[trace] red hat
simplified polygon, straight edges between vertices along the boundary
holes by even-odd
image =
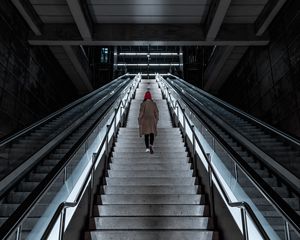
[[[151,93],[148,91],[147,91],[144,96],[144,100],[150,99],[151,101],[152,98]]]

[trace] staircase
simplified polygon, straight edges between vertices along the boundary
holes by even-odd
[[[193,172],[179,128],[173,128],[166,101],[162,97],[158,86],[154,80],[142,80],[131,105],[128,117],[127,127],[120,129],[104,182],[95,198],[94,214],[89,223],[89,232],[86,232],[86,239],[99,239],[103,240],[112,239],[136,240],[173,239],[178,240],[189,239],[218,239],[218,234],[214,229],[213,223],[209,216],[209,208],[205,195],[201,194],[201,188],[197,178],[193,176]],[[144,137],[139,138],[138,123],[138,116],[140,104],[148,87],[151,91],[152,97],[159,107],[160,119],[158,126],[158,134],[154,142],[154,154],[145,153]]]

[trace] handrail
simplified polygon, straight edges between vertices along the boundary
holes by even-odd
[[[8,219],[0,228],[0,239],[4,239],[8,237],[13,233],[15,229],[20,228],[19,224],[20,225],[24,219],[29,213],[31,209],[34,205],[45,193],[47,189],[51,186],[54,181],[69,163],[74,155],[81,146],[84,141],[88,138],[90,134],[95,128],[99,122],[99,119],[103,118],[103,113],[101,116],[77,142],[50,172],[39,184],[30,194],[25,200]],[[105,114],[115,102],[112,102],[106,107]],[[129,87],[132,88],[130,84],[124,89],[119,91],[126,91]],[[112,99],[108,99],[108,101]]]
[[[89,181],[93,184],[93,175],[96,163],[99,156],[102,151],[105,144],[107,144],[109,134],[114,122],[115,122],[117,114],[118,111],[115,111],[112,119],[110,124],[107,125],[107,129],[102,141],[98,149],[97,153],[94,153],[93,158],[92,166],[91,166],[89,171],[85,178],[84,182],[81,186],[79,193],[77,195],[76,199],[72,202],[62,202],[58,207],[50,221],[41,239],[45,239],[46,240],[49,236],[53,228],[57,221],[60,216],[62,217],[60,220],[64,222],[65,213],[65,209],[68,208],[76,207],[85,193],[85,189],[88,187]],[[61,231],[64,231],[64,224],[61,223],[60,227],[60,239],[62,239],[62,233]],[[121,100],[117,108],[118,109],[121,107],[124,107],[128,104],[124,104]],[[128,101],[129,93],[125,102],[129,103],[128,102]]]
[[[219,118],[219,116],[215,115],[212,110],[208,110],[205,108],[200,110],[209,118],[220,125],[218,122],[218,118],[225,123],[223,126],[226,131],[235,138],[239,140],[240,144],[245,147],[258,159],[267,166],[272,173],[276,174],[279,179],[288,186],[291,191],[295,194],[300,197],[300,192],[299,194],[298,186],[299,178],[293,173],[292,173],[290,169],[286,169],[286,171],[284,172],[281,171],[287,167],[281,165],[281,169],[275,165],[267,161],[266,161],[265,157],[273,161],[277,161],[271,155],[270,153],[264,151],[260,147],[253,143],[246,137],[244,138],[247,142],[245,142],[244,142],[242,134],[239,130],[232,126],[225,120]],[[171,81],[172,83],[178,91],[183,91],[185,87],[169,79],[165,82]],[[200,100],[195,97],[190,93],[186,90],[186,95],[188,95],[200,104],[203,105]],[[237,132],[240,136],[236,136],[230,131],[233,130]],[[248,141],[250,143],[254,145],[252,146],[246,145]],[[289,171],[289,175],[283,174]],[[215,136],[217,134],[212,128]],[[227,129],[229,127],[232,129]],[[202,119],[202,116],[199,117]],[[228,125],[228,127],[225,126]]]
[[[299,215],[296,215],[295,213],[293,221],[286,213],[286,212],[281,209],[280,204],[287,205],[281,198],[279,201],[277,198],[274,204],[274,198],[269,199],[270,195],[270,194],[262,189],[260,185],[265,185],[264,188],[265,186],[268,190],[275,191],[268,186],[269,185],[259,183],[259,181],[255,178],[260,177],[253,170],[247,169],[244,165],[242,161],[236,161],[236,162],[245,175],[246,175],[264,195],[266,197],[273,203],[277,210],[279,210],[286,220],[290,224],[299,232],[299,227],[297,224],[297,220],[294,219]],[[227,200],[230,200],[224,188],[215,172],[214,168],[208,159],[199,139],[195,133],[195,131],[186,115],[185,111],[184,110],[178,100],[177,101],[176,99],[175,104],[171,101],[171,103],[174,110],[178,105],[182,111],[184,118],[186,119],[193,134],[193,136],[197,142],[204,156],[206,161],[212,170],[213,174],[214,172],[214,177],[217,179],[219,187],[222,189],[222,193],[226,195],[227,197],[224,196],[229,206],[231,206]],[[258,228],[260,232],[263,236],[267,235],[264,230],[253,211],[249,205],[246,208],[244,202],[240,202],[232,203],[231,201],[232,206],[242,204],[249,213],[255,224]],[[169,95],[170,100],[171,99],[170,95],[171,96],[169,91],[167,91]],[[232,156],[235,160],[236,156]],[[232,152],[229,152],[230,155],[232,155]],[[277,201],[281,202],[278,205]],[[219,140],[218,136],[217,139]],[[223,145],[222,141],[221,144]],[[254,175],[255,177],[252,176]]]
[[[236,152],[232,149],[230,145],[223,140],[216,131],[206,124],[209,129],[216,138],[221,144],[229,153],[233,158],[245,175],[253,182],[256,187],[281,214],[286,221],[290,224],[300,233],[300,226],[296,223],[300,223],[299,215],[295,213],[295,211],[284,201],[282,199],[269,185],[265,183],[257,173],[250,168],[248,166]],[[203,120],[198,114],[196,115]]]
[[[16,133],[12,134],[12,135],[7,137],[1,141],[0,142],[0,147],[4,146],[5,145],[19,137],[25,134],[35,128],[39,126],[53,118],[58,115],[78,105],[99,92],[103,90],[103,88],[107,87],[106,85],[90,93],[75,101],[64,107],[49,115],[38,121],[27,127]],[[110,83],[111,84],[125,77],[128,74],[126,74],[119,77]]]
[[[168,75],[174,77],[180,81],[184,84],[187,85],[192,88],[196,91],[204,95],[209,98],[228,109],[232,112],[239,114],[237,115],[241,115],[245,118],[250,120],[256,124],[261,126],[278,135],[295,144],[300,147],[300,140],[299,140],[288,134],[278,129],[277,129],[269,124],[262,121],[241,110],[218,98],[202,90],[197,88],[193,85],[174,75],[170,74]]]

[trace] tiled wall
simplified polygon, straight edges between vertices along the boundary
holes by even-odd
[[[278,16],[271,25],[270,34],[271,43],[265,47],[251,47],[246,53],[237,67],[219,92],[219,97],[267,122],[278,128],[300,137],[300,29],[300,7],[299,0],[292,0],[287,3]]]
[[[0,9],[0,138],[10,133],[29,125],[70,102],[76,97],[76,90],[47,47],[30,47],[26,40],[29,30],[26,24],[16,10],[12,5],[10,0],[1,0]]]

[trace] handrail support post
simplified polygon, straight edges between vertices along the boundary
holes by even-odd
[[[183,124],[184,136],[184,140],[186,144],[186,124],[185,113],[185,109],[182,109],[183,119]]]
[[[210,204],[210,215],[213,220],[214,223],[215,210],[214,203],[214,193],[213,186],[212,171],[211,166],[212,165],[208,164],[209,183],[210,194],[209,198]],[[209,162],[211,163],[211,157],[210,153],[207,153],[206,155]]]
[[[290,233],[290,229],[289,224],[286,220],[284,226],[285,236],[285,240],[290,240],[291,238]]]
[[[91,175],[89,193],[89,217],[93,216],[92,215],[94,202],[93,204],[93,195],[94,179],[94,173],[95,171],[94,166],[97,159],[97,153],[93,153],[92,158],[92,166]]]
[[[247,220],[247,216],[245,208],[241,208],[241,214],[242,224],[243,232],[244,240],[249,240],[248,229]]]
[[[17,229],[16,234],[16,238],[14,239],[19,240],[21,239],[22,229],[22,224],[20,224]]]
[[[63,240],[64,236],[65,223],[66,209],[67,208],[63,208],[63,211],[61,212],[61,216],[59,230],[59,240]]]

